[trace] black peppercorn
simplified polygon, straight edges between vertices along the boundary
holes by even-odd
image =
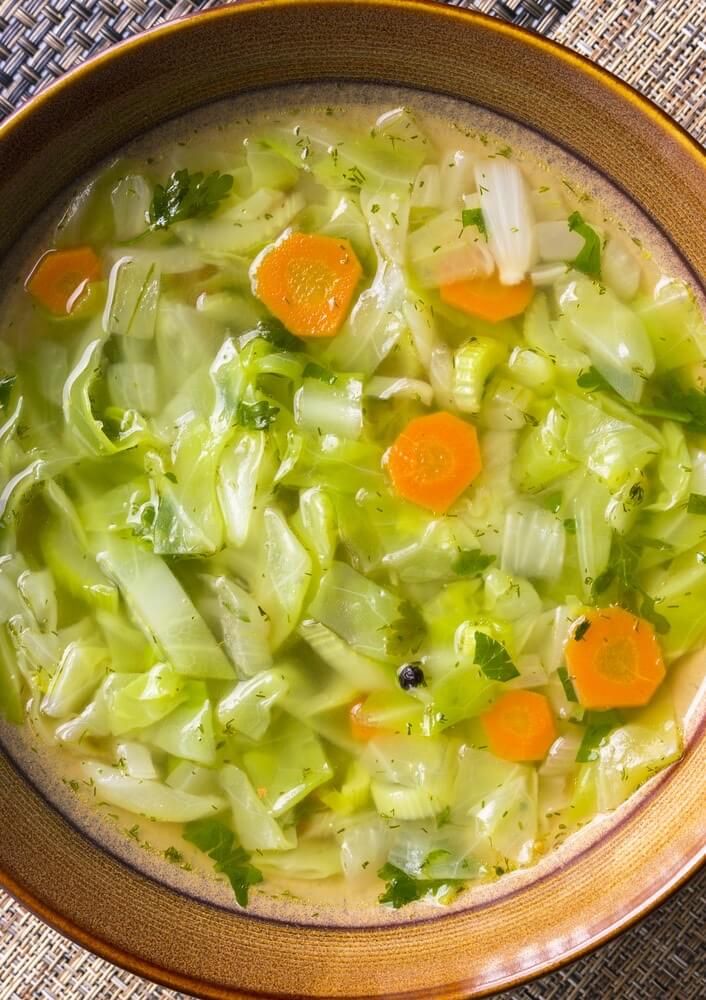
[[[425,676],[420,662],[417,661],[403,664],[398,671],[398,681],[403,690],[407,690],[425,685]]]

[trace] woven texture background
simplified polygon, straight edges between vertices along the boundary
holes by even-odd
[[[702,142],[706,140],[706,0],[448,0],[459,6],[481,10],[542,32],[600,63],[648,94]],[[706,999],[706,939],[703,916],[706,911],[706,871],[643,922],[597,952],[537,982],[502,995],[507,1000],[700,1000]],[[171,18],[217,4],[193,0],[0,0],[0,120],[30,96],[79,62],[123,38]],[[0,1000],[180,1000],[185,996],[147,983],[95,957],[52,931],[0,890]]]

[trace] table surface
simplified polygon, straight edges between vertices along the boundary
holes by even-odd
[[[706,0],[446,0],[460,6],[481,10],[537,30],[602,64],[647,94],[703,143],[706,138]],[[702,872],[657,910],[632,929],[585,958],[553,974],[502,995],[507,1000],[702,1000],[706,995],[706,940],[703,917],[706,912],[706,872]],[[35,92],[85,58],[127,36],[168,19],[216,5],[215,0],[82,0],[0,0],[0,120]],[[177,1000],[186,996],[146,982],[95,957],[49,928],[0,890],[0,1000]]]

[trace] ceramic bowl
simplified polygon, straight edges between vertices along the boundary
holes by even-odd
[[[276,912],[245,913],[218,906],[105,848],[41,794],[9,754],[0,754],[0,882],[26,905],[65,934],[108,959],[156,981],[205,997],[466,997],[486,994],[533,977],[589,950],[644,914],[695,871],[703,855],[703,811],[706,750],[698,693],[702,664],[699,657],[677,673],[676,688],[688,742],[683,760],[655,778],[614,815],[594,823],[537,866],[468,892],[450,911],[425,909],[363,926],[353,910],[334,920],[281,904]],[[175,22],[120,45],[66,76],[24,107],[0,128],[0,253],[5,253],[44,205],[83,171],[145,129],[198,105],[260,87],[326,79],[400,84],[467,100],[528,126],[595,168],[645,212],[670,240],[697,287],[706,281],[706,159],[701,149],[671,120],[627,86],[568,50],[500,21],[419,0],[270,0],[241,3]]]

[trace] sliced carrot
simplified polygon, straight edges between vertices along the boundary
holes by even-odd
[[[577,625],[565,648],[565,656],[568,670],[580,702],[585,708],[596,709],[641,706],[648,702],[666,675],[661,649],[651,624],[620,607],[613,607],[589,611]]]
[[[363,709],[364,701],[360,701],[355,703],[351,706],[349,714],[351,734],[355,740],[362,742],[367,742],[380,735],[380,728],[368,724],[363,717]]]
[[[29,293],[51,312],[57,315],[67,315],[78,305],[89,283],[100,279],[102,271],[100,260],[90,247],[85,246],[64,250],[48,250],[38,261],[24,284]]]
[[[470,484],[482,469],[481,455],[475,428],[470,424],[447,412],[443,411],[413,419],[396,439],[387,454],[387,465],[395,491],[404,498],[436,513],[444,513]]]
[[[553,715],[547,697],[535,692],[522,690],[512,690],[501,696],[490,709],[481,715],[481,720],[491,752],[503,759],[513,761],[543,760],[557,734]]]
[[[439,288],[442,301],[462,311],[491,322],[497,322],[522,314],[533,298],[534,290],[531,280],[527,279],[515,285],[502,284],[496,271],[491,276],[469,279],[444,285]]]
[[[302,337],[330,337],[336,334],[347,315],[355,289],[362,274],[362,268],[348,240],[314,234],[292,233],[288,234],[263,255],[255,269],[255,294],[292,334]]]

